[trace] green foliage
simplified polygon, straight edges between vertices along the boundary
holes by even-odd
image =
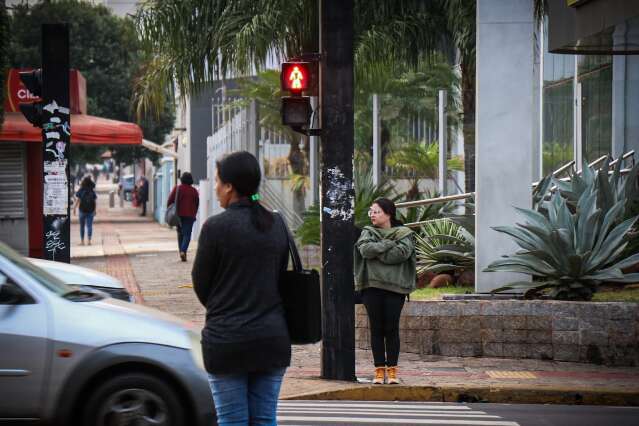
[[[303,223],[299,226],[295,232],[296,237],[297,237],[302,245],[320,245],[320,230],[321,226],[319,205],[315,204],[309,207],[302,215],[303,219]]]
[[[438,273],[452,271],[460,273],[466,270],[473,270],[475,261],[474,251],[475,245],[475,240],[472,234],[449,219],[444,218],[430,221],[423,225],[416,237],[417,273],[422,274],[426,272]]]
[[[515,226],[494,227],[496,231],[509,235],[522,250],[490,264],[485,270],[491,272],[498,271],[519,272],[537,277],[540,281],[513,283],[496,290],[500,291],[516,289],[524,289],[530,297],[548,289],[550,297],[565,300],[590,300],[601,282],[629,283],[639,281],[639,274],[623,274],[622,269],[639,262],[639,253],[624,258],[622,254],[627,245],[626,235],[638,218],[636,217],[620,222],[623,214],[624,201],[618,201],[607,212],[597,206],[602,195],[595,185],[591,185],[578,199],[575,213],[571,212],[565,199],[558,193],[553,194],[550,201],[546,204],[547,216],[530,209],[517,209],[526,221]]]
[[[468,294],[473,293],[467,287],[463,287],[445,286],[447,287],[435,288],[429,288],[427,287],[420,289],[415,290],[414,292],[410,294],[410,301],[429,300],[442,300],[442,296],[445,294]]]
[[[442,212],[449,207],[449,203],[447,203],[442,206],[441,204],[431,204],[423,206],[403,209],[398,210],[397,215],[398,220],[405,224],[420,222],[439,218],[442,216]],[[428,191],[418,193],[417,199],[430,199],[437,198],[441,195],[435,191],[426,190]],[[405,202],[410,200],[401,200]]]
[[[39,67],[41,59],[41,24],[46,23],[68,22],[70,27],[70,67],[80,70],[87,82],[87,105],[89,114],[122,121],[134,121],[131,106],[135,76],[141,72],[142,57],[134,23],[131,19],[115,17],[106,7],[79,0],[58,0],[15,5],[10,19],[11,37],[8,55],[11,67]],[[159,116],[142,116],[138,123],[142,128],[146,139],[161,144],[173,123],[173,107],[169,99],[159,106]],[[127,162],[147,155],[150,151],[137,147],[118,146],[116,156]],[[102,148],[74,146],[74,160],[96,161]]]
[[[407,195],[407,199],[417,199],[419,192],[419,179],[423,177],[434,179],[438,178],[439,149],[439,145],[435,143],[425,145],[420,143],[408,143],[395,148],[387,158],[386,163],[397,170],[401,171],[412,177],[412,185]],[[463,161],[460,157],[456,156],[447,161],[449,171],[458,170],[463,170]]]

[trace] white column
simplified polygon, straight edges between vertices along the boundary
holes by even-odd
[[[438,189],[441,197],[442,196],[448,195],[447,186],[448,175],[447,168],[447,155],[448,151],[447,130],[447,119],[446,115],[447,97],[447,90],[439,90],[438,109],[438,117],[439,133],[438,137],[439,149],[439,178]]]
[[[381,134],[380,129],[379,98],[378,94],[373,94],[373,181],[374,185],[379,185],[381,180],[381,173],[382,169],[381,158]]]
[[[530,280],[528,275],[509,273],[488,273],[482,271],[486,266],[504,254],[514,253],[518,248],[508,236],[493,231],[491,227],[502,225],[513,225],[520,220],[512,206],[529,208],[531,204],[533,125],[535,112],[533,91],[534,85],[534,33],[533,2],[529,0],[477,0],[477,48],[476,169],[476,292],[486,292],[513,281]]]

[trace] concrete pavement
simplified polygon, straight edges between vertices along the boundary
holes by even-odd
[[[373,369],[372,356],[369,351],[356,350],[356,368],[360,383],[324,380],[320,378],[320,345],[293,346],[292,364],[287,373],[280,396],[285,399],[436,401],[548,403],[562,404],[639,405],[639,368],[617,368],[565,362],[495,358],[463,358],[435,357],[420,359],[418,355],[403,353],[400,357],[400,372],[401,384],[397,386],[374,386],[370,384]],[[159,225],[148,218],[139,218],[137,210],[129,206],[108,209],[108,196],[100,190],[93,246],[79,246],[78,224],[72,222],[72,263],[103,271],[121,279],[139,302],[176,315],[200,328],[204,320],[204,309],[197,300],[191,288],[190,274],[195,243],[189,248],[189,262],[181,262],[178,257],[175,231]]]

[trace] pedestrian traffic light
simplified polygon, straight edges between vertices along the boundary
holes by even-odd
[[[312,79],[310,63],[308,62],[284,62],[281,66],[281,90],[291,92],[291,94],[299,96],[304,91],[308,90],[312,85]]]
[[[19,106],[20,110],[28,121],[35,127],[39,127],[42,128],[43,124],[43,101],[35,101],[28,103],[20,103]],[[35,97],[42,97],[42,69],[37,69],[32,71],[19,72],[20,79],[30,93]]]

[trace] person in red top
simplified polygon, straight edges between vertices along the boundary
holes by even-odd
[[[177,226],[177,233],[179,254],[182,261],[186,263],[187,257],[187,252],[191,238],[193,225],[195,221],[199,205],[199,195],[197,190],[192,186],[193,182],[192,175],[188,172],[183,172],[180,178],[181,184],[173,188],[167,202],[167,207],[176,202],[176,210],[180,220],[180,225]],[[176,191],[177,193],[177,201],[176,198]]]

